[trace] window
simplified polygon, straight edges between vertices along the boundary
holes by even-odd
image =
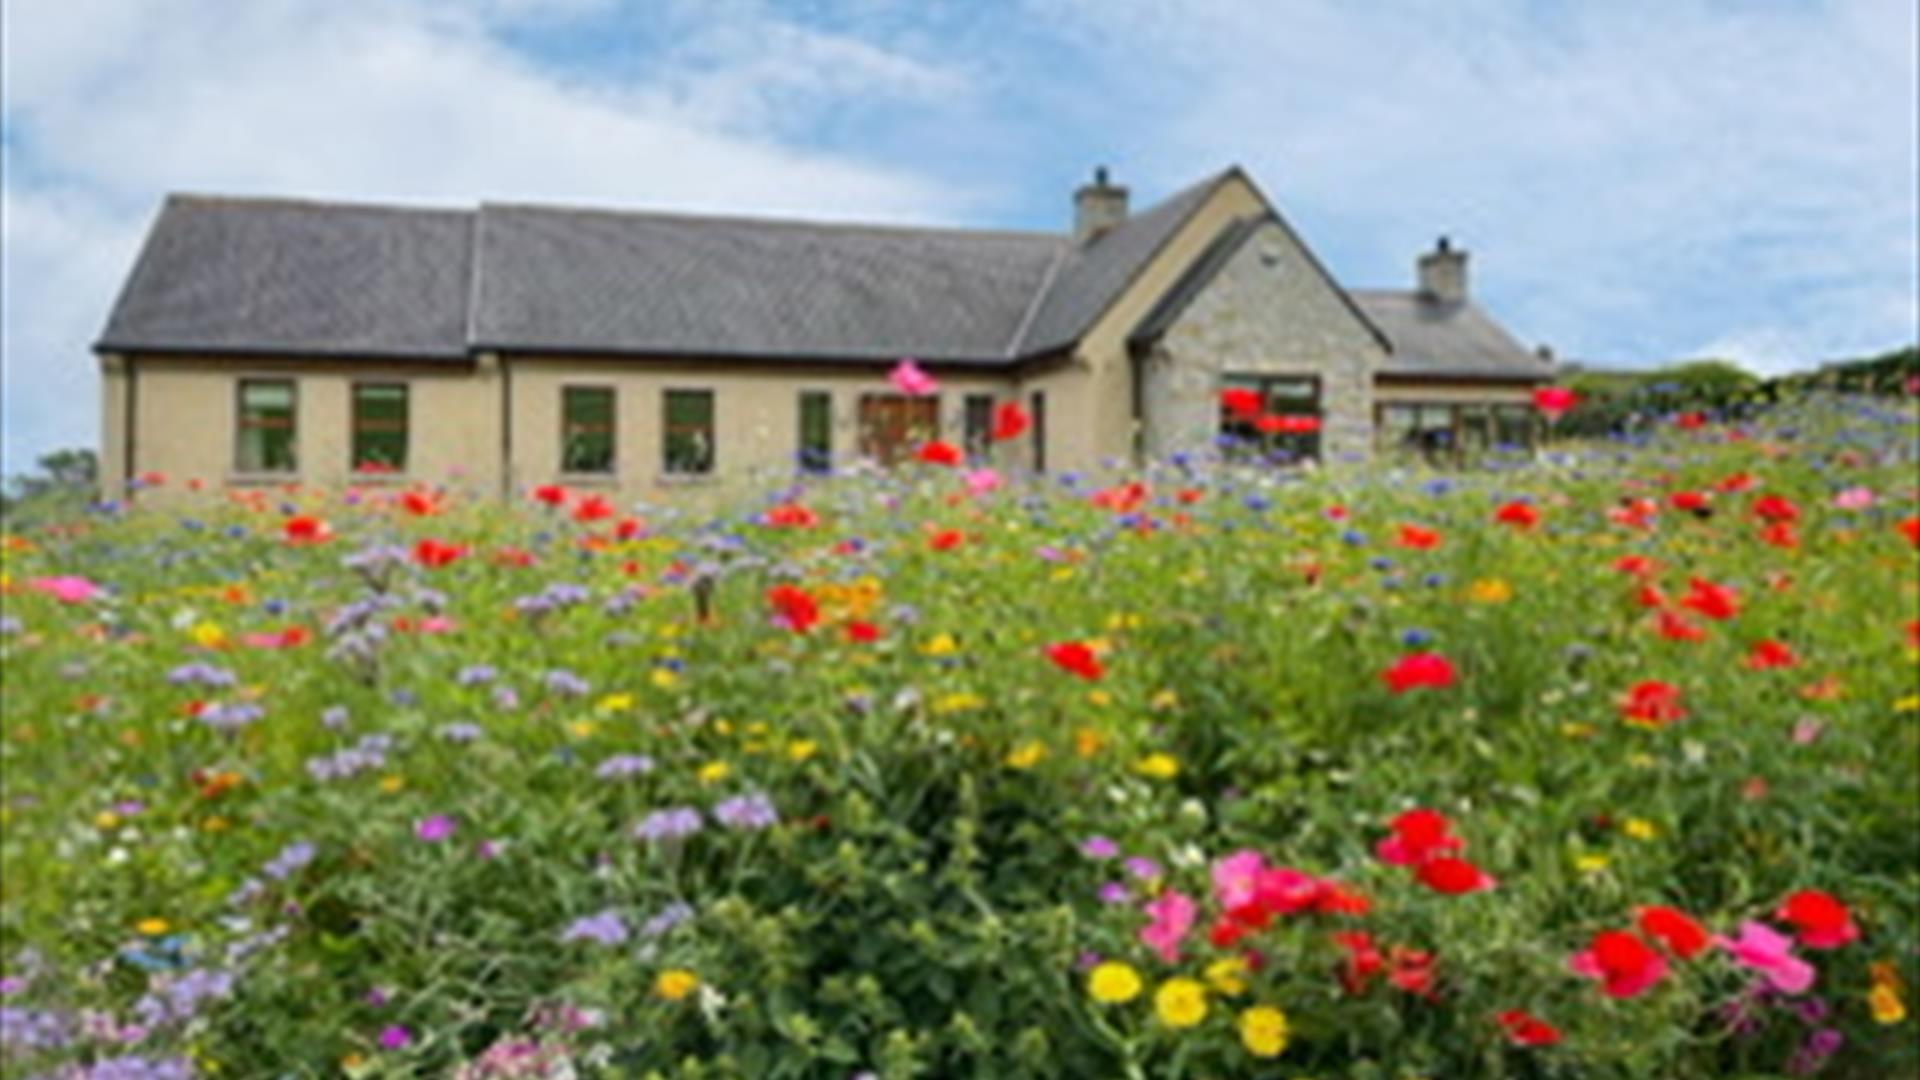
[[[616,394],[612,387],[573,387],[562,388],[562,437],[561,466],[564,473],[579,474],[612,473],[615,468]]]
[[[798,460],[802,469],[809,471],[828,471],[832,465],[832,442],[831,393],[824,391],[802,391],[799,396],[798,432],[799,436]]]
[[[1530,406],[1501,404],[1494,407],[1495,440],[1497,447],[1528,447],[1532,445],[1534,438],[1535,410]]]
[[[236,469],[242,473],[292,473],[297,468],[297,393],[293,380],[243,380],[239,383],[238,422],[236,449]]]
[[[1234,412],[1222,404],[1220,428],[1224,450],[1229,458],[1287,463],[1320,457],[1320,382],[1315,376],[1291,376],[1277,377],[1231,374],[1223,376],[1222,389],[1249,389],[1260,395],[1262,415],[1251,417]]]
[[[923,443],[939,437],[939,401],[937,397],[911,397],[895,394],[864,394],[860,399],[860,454],[883,464],[891,465],[908,457]]]
[[[990,450],[994,420],[995,401],[991,394],[971,394],[964,398],[964,428],[965,448],[969,456],[985,458]]]
[[[405,470],[408,451],[409,408],[408,385],[396,383],[355,383],[352,388],[350,468],[357,473],[397,473]]]
[[[714,465],[714,396],[711,390],[667,390],[664,395],[664,469],[670,475],[700,475],[712,472]]]
[[[1044,391],[1035,391],[1030,394],[1031,433],[1034,471],[1042,473],[1047,469],[1046,451],[1047,431],[1046,396]]]

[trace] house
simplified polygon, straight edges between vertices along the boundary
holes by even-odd
[[[1552,376],[1551,364],[1522,347],[1468,297],[1466,254],[1445,242],[1420,259],[1418,289],[1394,292],[1344,290],[1246,173],[1231,167],[1136,213],[1103,169],[1075,193],[1073,229],[1057,233],[886,227],[487,203],[476,209],[428,209],[270,199],[175,196],[166,199],[95,348],[103,370],[103,472],[112,493],[149,471],[223,486],[433,482],[509,494],[551,481],[638,497],[725,477],[871,459],[891,462],[936,435],[1011,467],[1077,471],[1113,459],[1233,446],[1282,458],[1361,459],[1378,445],[1525,439],[1530,388]],[[1222,389],[1253,389],[1271,414],[1313,418],[1265,435],[1220,407]],[[939,378],[936,397],[901,397],[886,376],[906,356]],[[1019,441],[990,446],[987,432],[997,406],[1018,401],[1033,420]]]

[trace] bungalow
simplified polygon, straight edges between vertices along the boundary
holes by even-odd
[[[1010,468],[1087,469],[1104,460],[1206,450],[1223,442],[1280,459],[1362,459],[1379,446],[1444,440],[1460,446],[1526,438],[1530,389],[1552,377],[1552,363],[1520,345],[1468,296],[1467,254],[1445,241],[1419,259],[1416,290],[1345,290],[1248,176],[1231,167],[1136,213],[1103,169],[1075,193],[1072,231],[1056,233],[889,227],[494,203],[459,210],[176,194],[165,201],[95,348],[103,373],[103,473],[110,493],[148,471],[225,486],[433,482],[509,494],[554,481],[638,498],[745,473],[897,459],[924,438],[943,437]],[[1220,406],[1222,390],[1257,393],[1269,415],[1302,418],[1271,432]],[[901,396],[886,374],[909,356],[940,381],[934,396]],[[1032,424],[1016,443],[990,443],[994,411],[1008,401],[1022,405]]]

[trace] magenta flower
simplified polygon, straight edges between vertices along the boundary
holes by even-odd
[[[379,1044],[383,1049],[396,1050],[404,1048],[412,1043],[413,1039],[412,1033],[405,1027],[401,1025],[391,1025],[382,1030],[378,1039]]]
[[[35,579],[27,583],[29,587],[52,596],[65,603],[83,603],[93,599],[104,591],[100,586],[84,577],[65,575]]]
[[[457,826],[453,818],[446,815],[435,815],[416,824],[416,835],[420,840],[431,843],[436,843],[447,839],[455,833]]]
[[[1792,954],[1793,940],[1763,923],[1750,920],[1742,923],[1738,939],[1716,938],[1716,943],[1727,950],[1742,964],[1759,972],[1773,989],[1786,994],[1799,994],[1811,987],[1815,979],[1815,971],[1812,965]]]
[[[1261,875],[1266,869],[1266,861],[1260,853],[1250,850],[1241,850],[1217,861],[1211,869],[1216,898],[1221,907],[1229,910],[1245,906],[1255,899]]]
[[[936,380],[921,369],[912,358],[902,359],[889,375],[889,380],[895,389],[901,394],[912,397],[930,396],[938,392],[938,384]]]
[[[1193,926],[1198,907],[1192,899],[1176,891],[1170,890],[1144,906],[1145,912],[1154,920],[1140,931],[1140,939],[1158,953],[1164,962],[1171,964],[1177,963],[1179,958],[1179,944]]]

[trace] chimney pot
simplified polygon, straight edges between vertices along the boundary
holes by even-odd
[[[1421,256],[1417,264],[1417,275],[1420,291],[1431,300],[1443,303],[1464,303],[1468,298],[1467,252],[1453,247],[1448,236],[1441,235],[1434,250]]]
[[[1085,244],[1124,221],[1128,213],[1128,189],[1110,182],[1108,167],[1101,165],[1095,168],[1092,183],[1081,186],[1074,194],[1075,211],[1074,236],[1077,242]]]

